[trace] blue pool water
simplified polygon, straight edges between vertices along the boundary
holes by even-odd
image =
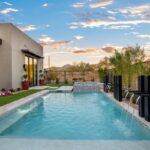
[[[5,137],[12,137],[35,138],[62,139],[66,139],[99,140],[143,140],[150,139],[150,131],[134,118],[131,117],[131,115],[122,110],[117,104],[101,93],[51,93],[42,97],[31,103],[16,110],[7,116],[0,119],[0,125],[4,125],[4,120],[5,122],[9,119],[6,118],[17,118],[14,116],[22,115],[18,121],[13,124],[9,127],[0,133],[0,136]]]

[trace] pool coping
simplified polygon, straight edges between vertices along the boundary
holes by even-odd
[[[39,92],[38,92],[34,94],[28,96],[20,99],[16,101],[10,103],[0,107],[0,117],[7,113],[12,111],[17,108],[19,108],[19,107],[28,103],[32,101],[36,98],[38,98],[38,97],[49,93],[49,90],[44,90]]]
[[[8,150],[12,149],[19,150],[58,150],[92,150],[90,149],[99,150],[122,150],[148,150],[150,146],[150,142],[149,140],[139,141],[127,141],[115,140],[117,141],[111,140],[93,140],[95,141],[87,140],[57,140],[35,139],[34,140],[28,139],[15,139],[9,138],[11,139],[5,138],[1,139],[0,138],[0,142],[1,148],[3,150]]]
[[[59,88],[54,91],[56,92],[72,92],[74,87],[72,86],[63,86],[59,87]]]
[[[126,111],[132,115],[141,123],[147,128],[150,130],[150,122],[147,121],[143,118],[139,116],[138,110],[130,106],[126,103],[124,101],[120,102],[114,98],[112,93],[106,93],[103,91],[101,91],[102,93],[108,97],[122,108]]]

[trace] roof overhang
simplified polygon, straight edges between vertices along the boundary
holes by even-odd
[[[45,57],[42,57],[32,52],[27,49],[23,49],[21,50],[24,54],[32,56],[39,59],[43,59]]]

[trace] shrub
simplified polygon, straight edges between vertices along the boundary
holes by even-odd
[[[21,90],[20,86],[18,89],[17,87],[17,91],[21,91]]]
[[[4,88],[2,88],[1,91],[4,92],[7,90]]]
[[[15,92],[15,90],[14,89],[10,89],[11,92]]]
[[[59,78],[56,78],[56,84],[59,84]]]
[[[24,80],[27,80],[27,74],[24,74],[23,77]]]
[[[68,84],[68,80],[66,78],[65,80],[65,84]]]

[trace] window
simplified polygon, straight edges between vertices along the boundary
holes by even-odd
[[[27,56],[25,56],[25,62],[26,72],[27,78],[30,82],[30,86],[34,86],[37,85],[37,60],[38,59]]]

